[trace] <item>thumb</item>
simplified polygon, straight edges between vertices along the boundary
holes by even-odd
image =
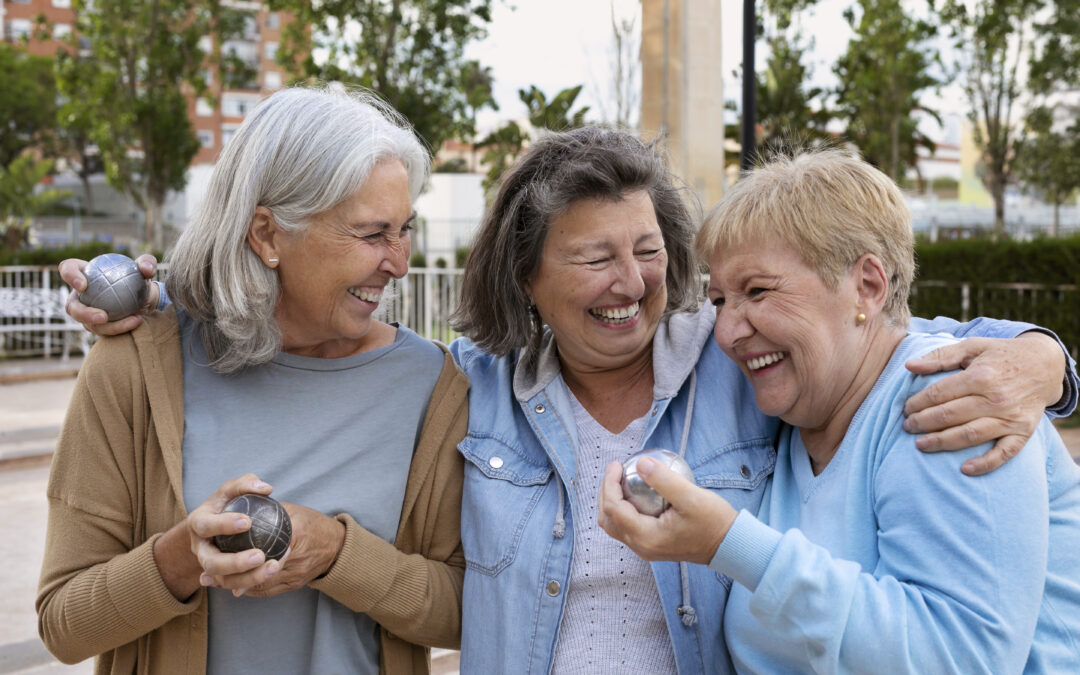
[[[644,457],[637,461],[637,471],[644,481],[662,497],[674,506],[678,506],[695,486],[689,481],[662,463],[652,458]]]

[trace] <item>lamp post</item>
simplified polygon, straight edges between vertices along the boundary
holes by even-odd
[[[746,172],[751,169],[756,147],[756,90],[755,57],[756,21],[755,0],[743,0],[743,61],[742,102],[740,170]]]

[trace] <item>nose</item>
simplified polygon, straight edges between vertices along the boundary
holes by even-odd
[[[380,263],[380,270],[398,279],[404,277],[408,271],[408,263],[411,249],[409,236],[399,237],[388,239],[384,247],[383,257]]]
[[[733,303],[729,303],[717,309],[716,321],[714,327],[714,337],[718,345],[723,349],[732,349],[739,341],[753,335],[753,327],[747,319],[742,309]]]
[[[641,298],[644,294],[646,284],[640,262],[631,256],[627,259],[620,258],[614,267],[616,277],[612,285],[612,291],[633,299]]]

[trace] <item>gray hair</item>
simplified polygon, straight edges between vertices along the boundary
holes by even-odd
[[[292,233],[304,231],[315,215],[333,208],[359,189],[375,165],[384,158],[400,159],[408,173],[411,199],[418,197],[429,170],[429,155],[403,117],[369,91],[322,87],[300,87],[281,90],[260,103],[245,119],[219,157],[202,206],[169,255],[170,267],[166,284],[169,295],[200,323],[201,338],[215,370],[227,373],[270,361],[281,348],[281,334],[273,315],[281,291],[277,273],[265,265],[248,245],[247,234],[257,206],[269,208],[279,228]]]
[[[476,236],[463,272],[461,301],[452,318],[453,327],[493,354],[504,355],[517,348],[539,344],[543,329],[530,304],[525,288],[538,269],[542,250],[552,221],[582,199],[620,200],[633,191],[645,191],[651,200],[668,255],[666,278],[668,303],[664,314],[695,309],[700,303],[703,287],[693,249],[696,221],[663,155],[654,146],[625,131],[586,127],[544,136],[525,152],[505,175]]]

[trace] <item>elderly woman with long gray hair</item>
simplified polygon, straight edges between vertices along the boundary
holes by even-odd
[[[166,287],[173,305],[144,318],[132,333],[99,341],[85,361],[55,454],[48,488],[49,524],[37,605],[41,637],[64,663],[97,656],[96,672],[428,672],[430,646],[458,646],[464,560],[458,536],[462,464],[455,447],[465,432],[468,383],[444,348],[373,317],[387,283],[405,275],[415,217],[412,205],[428,173],[428,154],[401,118],[371,95],[321,89],[288,89],[273,95],[249,115],[218,159],[204,206],[174,248]],[[292,543],[284,558],[267,560],[262,550],[223,554],[210,540],[249,529],[250,518],[220,512],[230,499],[245,492],[280,498],[292,520]]]

